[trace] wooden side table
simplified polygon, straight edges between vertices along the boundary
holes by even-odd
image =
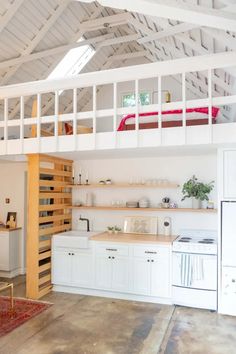
[[[10,307],[11,313],[13,312],[14,308],[13,290],[13,283],[4,282],[0,282],[0,291],[3,291],[9,289],[10,293]]]

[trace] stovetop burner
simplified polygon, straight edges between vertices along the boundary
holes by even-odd
[[[190,237],[182,237],[177,241],[182,242],[190,242],[192,238]]]
[[[212,242],[214,242],[214,239],[210,238],[204,238],[203,241]]]
[[[198,243],[205,244],[213,244],[214,242],[214,240],[208,241],[207,239],[203,239],[203,240],[198,241]]]

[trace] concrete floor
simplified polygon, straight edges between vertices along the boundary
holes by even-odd
[[[236,318],[228,316],[222,316],[209,311],[180,307],[109,299],[60,293],[51,293],[42,299],[54,303],[49,309],[0,339],[0,354],[134,354],[138,353],[145,354],[232,354],[236,353]],[[25,296],[25,277],[18,277],[14,279],[16,296]]]

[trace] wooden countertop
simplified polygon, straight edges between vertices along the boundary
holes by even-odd
[[[19,230],[22,228],[20,227],[12,228],[0,227],[0,232],[4,232],[8,231],[9,232]]]
[[[90,237],[90,240],[95,241],[119,242],[130,243],[148,243],[163,244],[167,244],[165,245],[171,244],[175,240],[177,236],[173,236],[142,234],[125,233],[111,234],[107,233],[109,232],[104,232]]]

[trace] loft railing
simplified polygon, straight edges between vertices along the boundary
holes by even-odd
[[[118,117],[131,113],[135,114],[135,122],[136,146],[139,146],[139,138],[144,132],[139,129],[139,114],[152,111],[158,111],[158,145],[162,145],[163,130],[162,125],[162,112],[166,110],[183,109],[181,131],[182,129],[184,139],[181,143],[186,143],[186,108],[208,107],[209,112],[207,129],[209,133],[207,143],[214,143],[212,133],[212,107],[236,104],[236,95],[232,90],[226,95],[213,96],[213,86],[221,80],[215,75],[215,70],[222,69],[226,70],[235,66],[236,60],[236,51],[218,54],[187,58],[141,65],[90,73],[82,74],[77,77],[50,81],[46,80],[19,84],[10,86],[0,87],[0,99],[3,103],[3,114],[0,118],[0,129],[3,134],[0,143],[0,154],[21,154],[33,152],[45,152],[79,150],[81,146],[78,142],[88,140],[85,150],[91,150],[102,147],[102,143],[97,145],[97,124],[100,118],[112,117],[113,125],[112,137],[113,141],[112,147],[116,147],[121,133],[117,133]],[[182,85],[182,100],[175,102],[163,103],[161,97],[163,76],[176,76],[181,77],[180,81]],[[187,76],[194,72],[206,72],[207,97],[189,100],[187,98],[187,92],[189,83],[186,79]],[[142,79],[157,79],[158,89],[158,103],[145,106],[140,106],[138,99],[140,90],[138,85]],[[134,81],[136,103],[134,107],[119,107],[117,100],[117,85],[129,81]],[[113,107],[109,109],[97,109],[97,88],[112,83]],[[90,88],[92,92],[92,109],[84,112],[78,110],[78,89]],[[72,113],[60,113],[59,100],[61,92],[66,90],[72,90],[73,94],[72,105]],[[42,95],[53,93],[55,97],[52,114],[45,116],[42,112]],[[77,129],[81,120],[92,118],[92,133],[85,137],[79,136]],[[19,118],[10,117],[9,108],[9,101],[16,98],[19,102]],[[35,96],[31,117],[25,115],[25,105],[27,98]],[[72,135],[66,137],[63,143],[62,127],[68,122],[72,122]],[[19,130],[18,136],[12,141],[9,136],[9,130],[14,127]],[[54,128],[50,134],[46,135],[41,127],[45,124],[51,124]],[[31,127],[29,136],[25,136],[26,127]],[[45,139],[49,139],[46,147],[41,147]]]

